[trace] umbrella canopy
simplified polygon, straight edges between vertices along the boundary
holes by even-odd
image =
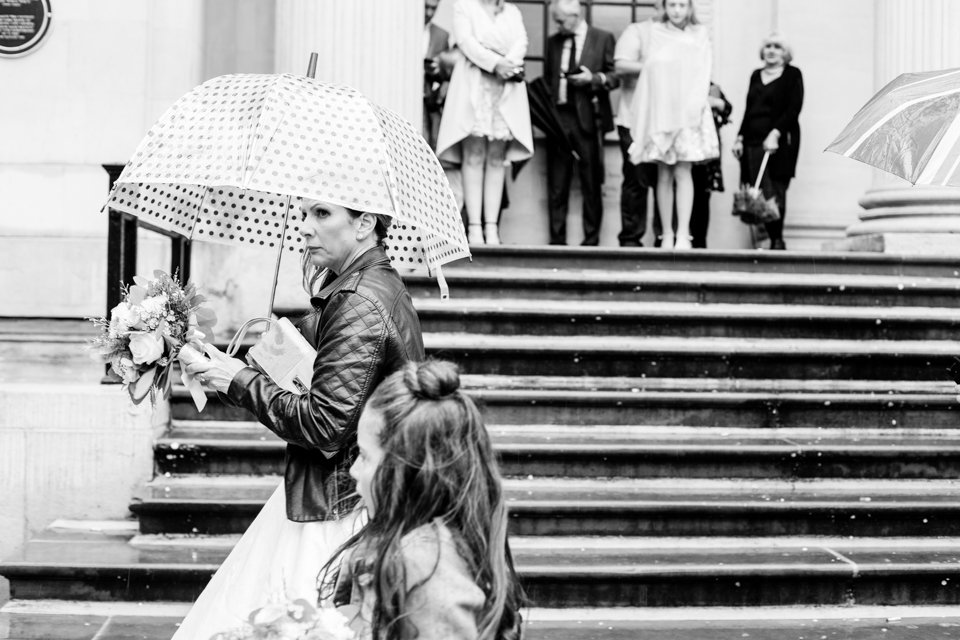
[[[216,77],[183,96],[151,128],[120,175],[106,206],[132,214],[151,224],[190,238],[298,250],[299,199],[309,197],[361,211],[390,215],[395,219],[385,244],[396,268],[430,268],[470,255],[456,201],[436,157],[419,132],[396,114],[376,105],[349,87],[321,83],[303,76],[238,74]]]
[[[960,186],[960,68],[930,72],[902,74],[889,83],[866,104],[826,150],[850,157],[906,179],[915,184]]]

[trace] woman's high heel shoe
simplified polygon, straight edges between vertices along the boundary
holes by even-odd
[[[481,224],[471,224],[468,225],[467,233],[469,245],[484,245],[484,238],[483,229]]]
[[[664,233],[661,237],[661,242],[659,248],[665,250],[670,250],[674,249],[674,245],[675,237],[673,233]]]
[[[501,244],[498,231],[498,225],[494,223],[488,223],[484,225],[485,241],[487,245],[499,245]]]
[[[678,235],[676,238],[675,249],[680,250],[685,250],[692,249],[692,237],[688,235]]]

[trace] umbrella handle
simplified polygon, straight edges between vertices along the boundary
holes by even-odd
[[[763,176],[769,159],[770,153],[769,151],[765,151],[754,187],[755,190],[759,190],[761,181]]]

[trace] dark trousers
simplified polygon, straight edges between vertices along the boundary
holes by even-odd
[[[690,233],[692,237],[692,247],[705,249],[710,215],[710,201],[711,193],[708,182],[708,172],[705,164],[695,164],[691,167],[694,195],[690,223]],[[660,237],[663,232],[659,216],[655,214],[653,227],[656,238],[655,246],[660,246]],[[674,202],[672,222],[673,231],[676,232],[676,205]],[[655,196],[655,206],[659,206],[656,199],[656,190],[654,190]]]
[[[764,224],[771,243],[782,242],[784,223],[787,207],[786,192],[789,186],[790,178],[777,178],[771,175],[770,161],[760,184],[760,188],[766,198],[774,197],[781,215],[778,220]],[[761,146],[746,146],[740,161],[741,171],[740,183],[752,185],[755,183],[761,165],[764,152]],[[785,152],[782,148],[779,152]]]
[[[641,238],[645,232],[647,220],[647,191],[656,186],[656,164],[646,164],[636,165],[630,162],[628,152],[632,139],[629,128],[618,126],[618,134],[623,162],[623,176],[620,199],[621,231],[618,236],[620,247],[642,247]]]
[[[602,180],[599,136],[595,133],[585,133],[580,127],[575,113],[572,108],[560,106],[558,110],[561,125],[580,157],[578,167],[583,204],[583,246],[596,246],[599,241],[599,233],[603,210],[601,186]],[[554,143],[548,141],[547,175],[550,244],[559,245],[566,244],[566,222],[569,206],[570,185],[573,174],[574,159],[570,153]]]

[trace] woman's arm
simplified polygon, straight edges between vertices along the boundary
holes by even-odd
[[[642,51],[642,37],[639,24],[630,24],[624,31],[616,42],[614,53],[614,70],[621,76],[638,75],[643,70]]]
[[[343,432],[356,425],[362,408],[374,382],[380,378],[387,327],[380,309],[372,301],[354,293],[341,293],[330,301],[327,313],[330,319],[323,325],[314,363],[312,384],[308,393],[299,395],[283,390],[254,369],[246,368],[237,373],[230,384],[227,394],[234,402],[254,413],[260,422],[287,442],[331,453],[341,449]],[[357,321],[357,317],[376,321]]]
[[[786,107],[783,113],[777,120],[774,125],[774,129],[780,132],[781,136],[785,135],[792,130],[798,127],[798,118],[802,107],[804,96],[804,89],[802,75],[799,69],[792,67],[786,68],[795,70],[795,76],[794,80],[789,87]]]
[[[469,61],[478,67],[492,73],[497,64],[504,57],[481,44],[474,33],[474,26],[470,14],[470,10],[465,5],[465,0],[458,0],[454,6],[454,18],[453,27],[456,44]]]
[[[522,18],[522,15],[517,7],[511,4],[507,4],[504,10],[510,12],[512,24],[512,30],[514,37],[505,56],[507,58],[516,65],[522,65],[528,48],[528,38]]]
[[[759,70],[755,70],[751,75],[748,87],[748,93],[747,93],[743,119],[742,119],[740,127],[738,131],[738,139],[742,140],[746,124],[748,120],[754,98],[752,89],[753,89],[755,82],[759,82]]]

